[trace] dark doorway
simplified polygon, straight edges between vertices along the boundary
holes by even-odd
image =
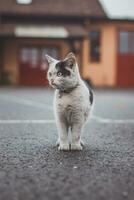
[[[134,87],[134,31],[130,30],[120,30],[119,33],[119,46],[118,50],[117,65],[117,85],[120,87]]]

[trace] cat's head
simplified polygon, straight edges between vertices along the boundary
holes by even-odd
[[[65,91],[72,88],[76,87],[77,83],[78,84],[80,77],[76,60],[75,55],[73,53],[69,53],[64,60],[57,60],[47,55],[46,54],[46,58],[48,62],[49,68],[48,67],[47,77],[49,81],[49,84],[54,88],[58,89],[62,91]]]

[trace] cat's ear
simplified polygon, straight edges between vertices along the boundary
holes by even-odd
[[[53,63],[55,60],[55,59],[50,56],[46,54],[45,57],[49,64]]]
[[[73,52],[69,52],[71,53],[68,53],[65,59],[67,62],[69,67],[72,68],[75,66],[76,62],[76,58]]]

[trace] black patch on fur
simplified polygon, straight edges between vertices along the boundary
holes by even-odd
[[[63,77],[70,76],[70,71],[66,69],[67,64],[66,61],[61,61],[57,63],[56,66],[55,66],[58,71],[57,73],[60,72],[63,74]]]
[[[92,106],[93,100],[93,93],[91,89],[89,89],[89,95],[90,93],[89,100]]]

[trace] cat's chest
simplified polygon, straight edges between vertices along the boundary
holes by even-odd
[[[73,105],[72,99],[70,95],[62,93],[59,93],[56,99],[56,103],[57,107],[63,110],[67,108],[65,107],[68,107],[68,105]]]
[[[55,106],[57,111],[61,113],[62,112],[66,112],[68,107],[72,107],[70,108],[76,107],[76,101],[74,100],[75,98],[74,93],[73,95],[71,94],[65,93],[61,92],[63,93],[58,92],[55,97],[56,97],[55,100]]]
[[[70,111],[70,109],[75,110],[77,108],[81,107],[82,105],[83,100],[83,96],[79,94],[79,96],[77,92],[73,93],[75,92],[71,93],[59,93],[57,94],[55,104],[56,102],[56,109],[57,107],[58,111],[62,112],[66,112],[68,111],[68,107]]]

